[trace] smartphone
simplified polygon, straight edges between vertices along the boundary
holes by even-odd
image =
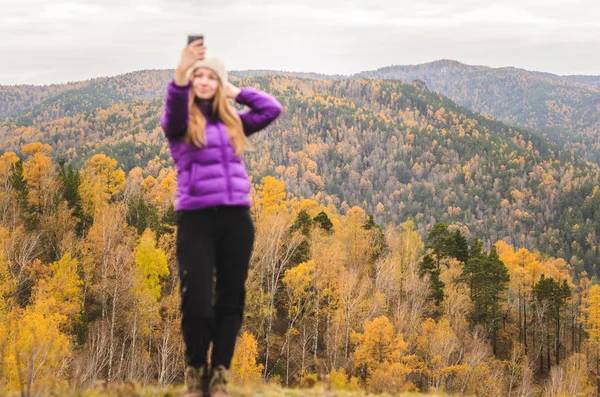
[[[194,41],[199,40],[204,40],[204,36],[202,35],[188,35],[188,45],[190,44]]]

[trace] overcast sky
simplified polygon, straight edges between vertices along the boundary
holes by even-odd
[[[0,84],[44,84],[86,80],[93,77],[117,75],[137,70],[175,68],[188,33],[204,33],[209,54],[223,58],[230,70],[258,69],[349,74],[391,65],[419,64],[440,59],[452,59],[469,64],[497,67],[510,66],[559,74],[585,74],[600,75],[600,2],[596,0],[254,0],[88,0],[82,1],[46,0],[0,0]]]

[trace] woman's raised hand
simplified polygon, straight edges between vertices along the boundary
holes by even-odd
[[[203,40],[197,40],[184,47],[181,53],[180,60],[175,73],[175,82],[177,85],[184,86],[188,84],[188,79],[186,74],[188,69],[193,65],[193,63],[199,60],[203,60],[205,56],[206,47],[204,45]]]
[[[232,99],[236,99],[239,94],[241,90],[232,84],[233,83],[228,82],[225,87],[225,92],[227,97]]]

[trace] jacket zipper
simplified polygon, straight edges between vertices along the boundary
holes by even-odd
[[[222,156],[225,172],[226,182],[229,200],[231,203],[232,199],[232,193],[230,176],[228,170],[228,162],[226,156],[226,150],[223,139],[223,131],[224,125],[221,125],[219,129],[219,136]]]

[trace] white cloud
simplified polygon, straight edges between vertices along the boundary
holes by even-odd
[[[80,1],[3,0],[0,18],[0,84],[31,83],[36,84],[80,80],[144,69],[175,67],[187,33],[205,33],[209,53],[224,58],[231,69],[251,69],[258,68],[347,74],[394,64],[415,64],[447,57],[467,63],[495,66],[513,66],[562,74],[600,74],[600,9],[600,5],[586,0],[507,0],[503,2],[478,0],[423,0],[419,1],[359,0],[308,0],[301,2],[289,0],[257,0],[252,2],[236,0],[103,0]]]

